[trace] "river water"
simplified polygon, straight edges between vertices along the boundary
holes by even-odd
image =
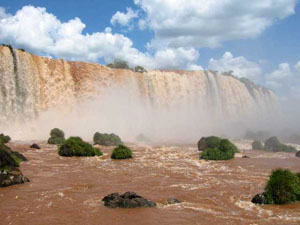
[[[217,225],[234,224],[292,225],[300,224],[300,201],[296,204],[280,206],[257,206],[251,203],[251,198],[256,194],[263,191],[268,176],[273,169],[281,167],[290,169],[295,172],[300,171],[300,159],[289,153],[269,153],[257,151],[245,151],[236,155],[235,159],[227,161],[209,162],[199,160],[199,153],[194,145],[176,146],[151,146],[132,144],[127,144],[132,148],[134,155],[133,159],[121,161],[114,161],[110,159],[112,148],[108,147],[101,147],[104,155],[100,157],[84,158],[63,158],[58,155],[56,147],[40,142],[42,150],[33,150],[28,148],[31,143],[12,142],[8,145],[13,149],[18,150],[30,160],[21,164],[21,171],[32,181],[26,184],[12,186],[0,189],[0,225],[55,225],[62,224],[71,225],[75,224],[84,225],[129,225],[138,224],[165,225],[169,224],[176,225],[202,225],[212,224]],[[133,191],[142,196],[158,203],[158,208],[124,209],[115,209],[105,208],[101,200],[104,196],[113,192],[124,192]],[[166,205],[165,201],[170,197],[174,197],[184,202],[174,205]],[[251,158],[242,158],[246,154]]]

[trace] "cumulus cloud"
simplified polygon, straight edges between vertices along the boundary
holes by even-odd
[[[203,47],[215,47],[219,46],[225,41],[257,37],[277,20],[283,19],[295,13],[295,7],[298,0],[253,0],[245,2],[240,0],[209,0],[189,0],[188,3],[184,0],[171,1],[169,0],[134,0],[135,4],[145,13],[145,17],[140,20],[139,25],[142,29],[146,26],[155,32],[155,36],[151,43],[154,48],[158,48],[163,45],[169,47],[192,47],[196,48]]]
[[[118,11],[113,15],[110,21],[113,26],[117,25],[118,24],[122,26],[126,26],[130,27],[131,26],[130,24],[133,19],[138,17],[138,12],[133,10],[132,8],[128,7],[126,13],[121,13],[123,12]]]
[[[300,85],[300,78],[299,74],[300,72],[299,70],[300,60],[297,64],[292,67],[287,63],[283,63],[279,64],[277,69],[270,73],[265,76],[265,85],[275,90],[279,95],[290,98],[296,98],[300,99],[300,93],[299,89]]]
[[[98,61],[103,58],[106,62],[110,62],[116,59],[121,59],[126,60],[133,65],[141,65],[150,68],[186,68],[188,64],[193,63],[198,59],[198,53],[195,49],[185,48],[170,49],[166,48],[155,52],[154,54],[144,53],[133,47],[132,41],[127,37],[121,34],[113,34],[110,27],[105,28],[104,32],[97,32],[90,34],[84,34],[83,31],[86,26],[79,18],[75,18],[63,23],[52,14],[48,13],[45,8],[29,6],[24,6],[21,10],[17,11],[15,15],[9,15],[4,12],[0,15],[6,15],[0,19],[0,41],[18,47],[24,48],[37,54],[50,56],[60,57],[72,60],[93,61]]]
[[[219,59],[214,59],[212,57],[209,61],[208,69],[217,71],[222,72],[226,72],[233,71],[233,74],[238,77],[245,77],[250,79],[254,81],[259,81],[260,77],[261,79],[262,71],[260,65],[254,62],[249,61],[244,57],[243,56],[237,57],[233,57],[232,53],[228,52],[227,52]]]
[[[1,7],[0,8],[0,19],[10,16],[10,14],[7,14],[5,8]]]

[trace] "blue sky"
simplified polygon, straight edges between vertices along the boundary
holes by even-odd
[[[134,65],[139,64],[149,68],[161,68],[210,69],[222,71],[233,70],[236,76],[246,77],[275,90],[285,96],[300,96],[300,61],[300,5],[298,0],[254,0],[246,4],[239,0],[192,0],[187,3],[182,0],[175,0],[171,3],[167,0],[127,0],[109,1],[91,0],[79,1],[63,0],[1,0],[0,5],[0,41],[17,47],[21,47],[36,54],[69,59],[70,60],[92,61],[107,63],[115,58],[125,59]],[[25,10],[23,6],[33,6]],[[27,29],[19,29],[28,25]],[[15,14],[19,9],[20,15]],[[73,20],[76,16],[80,20]],[[81,43],[78,48],[75,44]]]

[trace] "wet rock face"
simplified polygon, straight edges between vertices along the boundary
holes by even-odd
[[[175,198],[172,197],[167,199],[167,204],[174,204],[181,203],[181,201]]]
[[[28,178],[23,176],[22,172],[17,168],[14,168],[10,170],[4,170],[0,171],[0,187],[4,187],[12,185],[21,184],[26,183],[24,182],[29,182],[29,180]]]
[[[127,192],[121,195],[118,193],[113,193],[106,196],[101,200],[104,202],[105,207],[116,208],[133,208],[144,207],[148,208],[155,207],[156,205],[156,203],[150,200],[148,200],[140,196],[133,192]]]
[[[41,147],[37,144],[35,143],[31,145],[30,148],[37,149],[41,149]]]
[[[207,138],[203,137],[198,141],[198,150],[201,151],[205,151],[203,150],[207,148],[206,139]]]
[[[263,193],[255,195],[251,201],[252,203],[257,204],[268,204],[268,201],[265,193]]]

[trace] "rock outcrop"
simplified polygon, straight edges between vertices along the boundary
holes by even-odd
[[[18,169],[20,161],[27,161],[26,157],[21,154],[21,153],[14,151],[13,151],[7,146],[2,143],[0,143],[0,187],[4,187],[17,184],[21,184],[27,182],[29,182],[29,179],[23,176],[22,172]]]
[[[133,192],[127,192],[121,195],[118,193],[113,193],[106,196],[101,200],[104,202],[105,207],[116,208],[133,208],[144,207],[148,208],[155,207],[156,205],[156,203],[150,200],[148,200],[140,196]]]

